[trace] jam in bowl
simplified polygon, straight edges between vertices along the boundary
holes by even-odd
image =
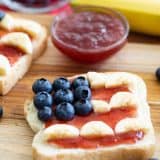
[[[53,24],[51,30],[53,44],[63,53],[73,59],[83,63],[93,63],[101,61],[109,57],[115,53],[123,47],[127,40],[129,30],[129,26],[127,20],[119,13],[113,10],[108,8],[92,7],[75,7],[70,15],[64,16],[63,17],[59,15],[54,18]]]

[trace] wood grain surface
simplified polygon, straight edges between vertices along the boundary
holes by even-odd
[[[133,71],[142,77],[145,81],[147,86],[148,92],[148,101],[151,105],[151,112],[152,120],[155,130],[157,143],[156,148],[155,157],[160,157],[160,83],[157,82],[154,73],[155,69],[160,65],[159,61],[160,57],[160,46],[158,43],[159,38],[155,37],[149,37],[142,35],[134,34],[130,34],[129,39],[129,43],[116,55],[109,60],[93,65],[85,65],[79,64],[62,55],[52,44],[50,39],[48,43],[48,48],[43,56],[40,57],[32,66],[29,71],[22,80],[18,82],[11,92],[6,96],[0,98],[0,103],[4,108],[4,117],[0,121],[0,160],[32,160],[32,152],[31,147],[32,139],[34,135],[25,120],[23,112],[23,105],[26,99],[32,97],[32,93],[31,88],[33,81],[38,78],[43,77],[48,78],[51,82],[55,77],[62,76],[71,76],[75,74],[84,73],[88,71],[108,71],[112,70],[117,71]],[[16,16],[19,16],[33,19],[45,25],[49,30],[51,22],[53,18],[47,15],[20,15],[16,14]]]

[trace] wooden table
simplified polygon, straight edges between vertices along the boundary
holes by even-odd
[[[70,76],[75,74],[82,73],[93,70],[96,71],[121,70],[122,71],[131,71],[135,72],[142,77],[145,81],[147,85],[148,91],[148,101],[151,105],[151,114],[156,134],[156,139],[157,143],[156,148],[155,157],[160,157],[160,83],[157,82],[154,74],[155,70],[160,64],[160,38],[147,36],[136,34],[131,33],[129,36],[129,42],[118,54],[114,56],[109,60],[98,64],[92,65],[84,65],[78,64],[59,53],[53,46],[50,39],[48,43],[48,48],[45,54],[36,61],[34,63],[28,72],[22,80],[18,82],[11,92],[6,96],[0,98],[0,105],[4,106],[4,116],[0,122],[0,160],[31,160],[32,158],[31,154],[32,154],[31,146],[33,135],[34,135],[25,120],[23,112],[23,107],[24,101],[28,98],[32,96],[31,86],[34,80],[38,78],[43,77],[47,78],[52,81],[54,77],[61,76]],[[33,19],[43,24],[50,28],[51,21],[53,17],[46,15],[39,15],[35,16],[29,15],[20,15],[27,18]]]

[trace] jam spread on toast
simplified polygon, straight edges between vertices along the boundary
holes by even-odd
[[[99,121],[99,120],[104,122],[109,125],[112,129],[114,129],[116,124],[121,120],[128,117],[135,117],[137,113],[136,108],[132,106],[131,107],[123,108],[112,109],[112,110],[106,113],[100,113],[102,114],[96,113],[92,113],[89,115],[84,117],[82,116],[77,116],[73,119],[71,121],[67,121],[67,122],[57,120],[53,118],[52,120],[46,122],[45,124],[46,128],[54,124],[63,124],[63,123],[72,125],[77,127],[80,128],[85,124],[88,122],[93,121]]]
[[[118,87],[106,88],[92,89],[92,99],[96,100],[100,100],[109,101],[112,96],[116,93],[119,92],[124,91],[128,92],[129,91],[128,87],[124,86],[116,86]]]
[[[89,149],[103,147],[108,147],[121,144],[131,144],[135,143],[143,138],[144,134],[142,131],[129,131],[129,132],[121,134],[116,134],[113,136],[106,136],[98,138],[85,138],[80,136],[77,138],[66,139],[56,140],[52,141],[54,140],[47,141],[51,144],[53,143],[58,145],[64,148],[80,148]]]
[[[19,59],[20,58],[25,54],[21,51],[21,50],[16,47],[8,46],[4,45],[0,45],[0,54],[3,55],[8,58],[9,62],[10,62],[11,66],[15,64]]]
[[[87,79],[83,77],[79,77],[71,80],[73,81],[71,82],[64,78],[60,78],[55,80],[52,85],[53,87],[51,92],[38,92],[34,98],[34,105],[38,110],[38,114],[39,120],[43,121],[45,125],[45,129],[53,125],[64,124],[69,126],[73,126],[82,131],[82,128],[87,124],[91,122],[95,123],[98,121],[103,123],[109,126],[112,131],[112,134],[106,134],[102,136],[98,134],[95,136],[94,134],[86,135],[81,134],[77,137],[67,138],[50,139],[46,140],[51,144],[53,143],[63,148],[90,148],[105,147],[117,145],[122,144],[133,144],[140,140],[144,137],[144,133],[141,129],[125,131],[126,132],[117,132],[116,128],[118,123],[122,120],[126,118],[136,118],[137,114],[137,108],[136,104],[132,103],[134,97],[129,89],[126,85],[122,85],[108,88],[103,87],[94,89],[90,88],[90,85]],[[92,100],[97,100],[103,101],[105,105],[110,104],[111,109],[107,110],[107,109],[103,112],[96,112],[93,105],[91,109]],[[41,79],[35,82],[33,86],[35,94],[37,91],[42,89],[42,83],[43,87],[46,91],[51,87],[47,80]],[[111,105],[116,103],[109,104],[114,99],[110,99],[117,93],[124,95],[119,97],[118,106],[111,106]],[[43,107],[41,100],[44,96],[45,94],[45,104],[51,106],[47,108]],[[124,98],[127,99],[126,95],[129,95],[128,100],[124,106]],[[51,100],[51,96],[53,96],[53,104],[52,106]],[[101,107],[101,103],[98,103],[98,106]],[[52,111],[53,113],[54,116],[52,116]],[[99,125],[97,129],[99,130]],[[50,108],[51,110],[47,109]]]
[[[108,146],[112,146],[120,144],[132,144],[143,138],[144,134],[142,131],[129,131],[129,132],[121,134],[117,134],[103,137],[93,138],[85,138],[80,136],[77,138],[66,139],[50,140],[49,143],[54,143],[62,147],[67,148],[94,148]],[[132,117],[136,117],[137,111],[135,107],[133,106],[127,106],[129,107],[124,107],[112,109],[112,110],[106,113],[100,113],[102,114],[96,113],[91,113],[90,115],[82,117],[83,116],[76,116],[73,120],[65,122],[61,121],[59,121],[53,118],[52,120],[46,122],[45,125],[46,128],[54,124],[67,124],[75,126],[78,128],[80,128],[85,124],[88,122],[93,121],[102,121],[109,125],[114,131],[114,129],[116,124],[121,120],[128,117],[130,118]],[[122,91],[129,91],[128,87],[122,86],[118,86],[120,87],[108,88],[104,88],[96,89],[92,90],[92,98],[98,100],[102,100],[109,101],[112,96],[116,93]]]

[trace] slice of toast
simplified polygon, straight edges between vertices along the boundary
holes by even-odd
[[[81,127],[80,128],[72,125],[66,124],[57,124],[51,125],[47,128],[45,128],[45,124],[37,119],[37,111],[33,104],[32,100],[26,102],[24,108],[27,121],[31,127],[35,132],[39,131],[35,136],[33,140],[32,146],[33,150],[33,159],[38,160],[70,160],[74,159],[83,160],[85,159],[90,160],[136,160],[145,160],[151,157],[154,153],[155,139],[154,132],[150,117],[150,112],[149,107],[147,103],[146,96],[146,88],[144,83],[142,79],[137,76],[133,74],[122,72],[112,72],[102,73],[90,72],[83,76],[87,77],[90,83],[92,89],[96,90],[103,87],[107,88],[116,87],[122,85],[127,85],[130,91],[121,91],[114,94],[108,102],[93,99],[91,100],[97,103],[92,103],[94,112],[99,113],[103,112],[105,113],[117,108],[126,108],[130,106],[136,107],[137,113],[135,117],[127,117],[119,121],[116,125],[114,129],[108,125],[103,123],[101,120],[97,121],[92,120]],[[74,148],[75,143],[71,144],[74,146],[69,148],[62,145],[65,138],[78,138],[79,136],[85,138],[89,138],[89,136],[98,136],[119,134],[126,133],[130,131],[139,131],[139,130],[143,132],[144,136],[140,139],[132,143],[122,143],[109,146],[102,146],[100,145],[94,148],[84,148],[80,146]],[[62,140],[60,144],[55,141],[58,139]],[[73,80],[76,76],[69,78]],[[106,105],[103,106],[101,102]],[[103,108],[106,107],[106,110]]]
[[[8,58],[5,53],[4,55],[4,50],[0,50],[1,54],[0,59],[0,69],[2,72],[9,71],[6,73],[0,73],[0,95],[3,95],[7,94],[16,83],[19,79],[21,79],[28,70],[31,64],[32,60],[33,60],[39,57],[44,51],[47,45],[47,32],[46,28],[39,24],[35,22],[30,20],[20,19],[13,17],[11,15],[3,13],[4,16],[1,18],[0,23],[0,45],[2,45],[8,47],[12,47],[15,49],[21,50],[24,55],[19,58],[14,64],[11,64],[10,59],[12,52],[10,51],[9,55],[7,52]],[[9,61],[7,63],[7,59],[4,64],[3,58],[4,60],[6,56]],[[23,42],[25,41],[26,43]]]
[[[138,76],[137,75],[125,72],[108,72],[104,73],[88,72],[87,74],[83,74],[83,76],[88,77],[89,77],[91,85],[91,87],[96,88],[100,87],[104,87],[105,85],[106,84],[106,87],[108,84],[108,87],[112,87],[125,84],[129,86],[131,91],[139,97],[144,101],[147,101],[147,93],[145,84],[143,80]],[[24,111],[27,122],[34,132],[37,132],[43,128],[44,128],[44,123],[40,121],[37,117],[37,112],[36,108],[35,108],[32,100],[27,100],[25,103],[24,107]],[[77,76],[69,77],[70,80],[82,75],[75,75]],[[94,80],[92,80],[92,77],[94,77]],[[107,78],[107,79],[105,78],[106,76]],[[108,82],[106,83],[104,82]]]

